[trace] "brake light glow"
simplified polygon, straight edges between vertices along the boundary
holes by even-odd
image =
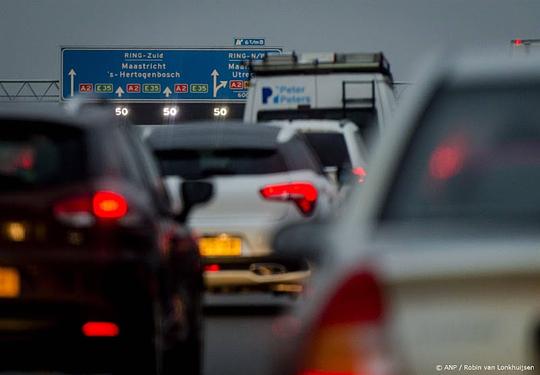
[[[117,193],[109,191],[98,191],[93,197],[92,204],[93,212],[96,217],[110,219],[119,219],[125,216],[128,210],[128,206],[126,201],[124,197]]]
[[[519,46],[523,45],[523,40],[521,39],[515,39],[514,38],[513,43],[515,46]]]
[[[89,196],[79,196],[75,197],[72,197],[61,201],[55,204],[53,210],[56,215],[68,214],[85,213],[90,213],[91,209],[91,202]]]
[[[457,175],[463,167],[464,159],[464,154],[462,149],[456,145],[441,145],[432,153],[429,163],[429,171],[432,178],[439,180],[447,180]]]
[[[209,264],[204,266],[204,271],[207,272],[217,272],[221,270],[221,267],[217,264]]]
[[[357,176],[357,179],[359,183],[364,183],[366,178],[367,174],[364,168],[362,167],[355,167],[357,168],[353,168],[352,173]]]
[[[23,169],[26,170],[30,170],[34,168],[35,162],[35,158],[34,151],[31,149],[24,149],[20,154],[18,158],[18,166]]]
[[[291,201],[295,203],[303,215],[308,215],[312,214],[315,208],[318,197],[318,191],[313,184],[306,182],[292,182],[290,183],[276,184],[264,186],[260,191],[260,192],[263,197],[268,200],[287,201]]]
[[[117,193],[109,191],[97,191],[94,195],[86,194],[66,198],[53,205],[53,213],[57,219],[69,225],[79,227],[89,227],[95,224],[95,219],[121,219],[127,214],[128,206],[126,199],[121,195]]]
[[[104,322],[93,321],[85,323],[82,327],[82,333],[87,337],[117,337],[120,331],[118,325],[114,323],[110,322]]]

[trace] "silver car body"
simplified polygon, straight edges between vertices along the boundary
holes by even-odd
[[[271,124],[276,124],[285,128],[291,128],[303,133],[336,133],[341,134],[344,140],[351,164],[351,168],[360,167],[365,167],[367,164],[367,150],[366,143],[355,124],[348,120],[309,120],[298,120],[272,121]]]
[[[465,58],[438,64],[426,70],[429,79],[416,88],[396,114],[394,125],[378,146],[370,165],[372,172],[363,189],[350,198],[339,219],[326,228],[326,246],[332,246],[333,250],[313,282],[313,288],[319,291],[311,302],[300,307],[297,312],[308,327],[315,322],[328,298],[347,276],[365,266],[376,275],[383,287],[387,304],[388,337],[401,357],[403,373],[424,374],[457,371],[480,373],[510,373],[522,371],[538,373],[540,321],[540,256],[538,252],[539,234],[535,231],[489,228],[484,231],[478,226],[468,227],[462,223],[445,224],[430,222],[384,228],[379,220],[387,202],[389,189],[394,183],[405,152],[416,129],[417,122],[434,94],[445,82],[475,84],[499,84],[540,83],[540,60],[531,61]]]
[[[272,173],[221,175],[214,175],[208,179],[214,184],[214,194],[209,203],[193,208],[189,217],[189,225],[200,238],[217,238],[232,237],[241,239],[241,253],[237,256],[211,256],[206,259],[208,263],[221,265],[223,269],[205,272],[205,281],[209,288],[261,287],[279,291],[288,289],[281,284],[301,283],[311,274],[308,269],[293,269],[273,258],[270,240],[275,229],[287,223],[302,220],[313,220],[329,214],[337,200],[337,189],[319,170],[291,168],[293,169]],[[282,129],[272,126],[266,127],[244,124],[178,125],[173,130],[178,138],[190,137],[176,145],[174,141],[166,147],[182,149],[188,142],[190,149],[241,147],[254,149],[268,147],[268,143],[283,144],[295,137],[297,133],[291,129]],[[303,215],[293,202],[264,199],[260,191],[265,186],[292,182],[309,182],[317,189],[318,197],[314,212],[308,216]],[[179,194],[182,177],[176,176],[167,176],[166,180],[174,205],[178,211],[181,205]],[[285,160],[289,166],[292,160]]]

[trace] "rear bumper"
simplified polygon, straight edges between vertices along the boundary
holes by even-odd
[[[302,288],[294,287],[303,285],[310,276],[311,272],[308,263],[304,261],[293,261],[272,256],[264,257],[250,257],[208,258],[204,259],[205,265],[218,265],[219,271],[205,271],[204,274],[205,285],[209,291],[224,289],[242,289],[292,292],[301,291]]]
[[[0,370],[50,368],[56,370],[101,370],[111,368],[112,362],[128,357],[128,352],[136,352],[149,343],[154,333],[153,303],[158,295],[158,274],[155,262],[147,257],[128,255],[105,256],[82,254],[43,251],[25,253],[24,257],[4,252],[0,256],[0,266],[17,270],[20,276],[20,293],[17,297],[0,298],[0,352],[8,354],[0,362]],[[120,329],[117,337],[86,337],[82,330],[83,325],[90,321],[114,322]]]
[[[127,350],[135,352],[142,346],[131,344],[123,337],[86,338],[81,334],[81,325],[85,318],[79,319],[72,317],[64,322],[57,319],[46,319],[42,317],[0,319],[1,331],[0,351],[2,355],[0,366],[0,371],[26,371],[49,370],[68,372],[90,371],[101,372],[110,370],[117,366],[121,358],[128,358]]]
[[[225,234],[235,237],[240,238],[242,242],[241,257],[254,257],[267,256],[272,253],[271,242],[271,237],[275,229],[280,226],[286,224],[289,220],[279,219],[273,220],[253,218],[252,220],[246,220],[245,218],[233,217],[216,220],[195,220],[189,223],[196,233],[202,237],[209,237],[218,236]]]
[[[258,289],[269,290],[279,292],[299,292],[302,288],[295,288],[285,284],[300,285],[305,283],[311,274],[310,271],[297,272],[293,272],[277,275],[263,276],[255,275],[248,271],[219,271],[217,272],[206,272],[204,276],[205,284],[208,289],[232,287],[245,287],[251,289]]]

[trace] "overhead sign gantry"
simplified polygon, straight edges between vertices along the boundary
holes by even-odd
[[[267,54],[280,54],[282,49],[269,47],[248,48],[96,48],[65,47],[61,49],[61,100],[69,100],[78,96],[98,97],[102,99],[123,102],[141,101],[207,102],[233,103],[245,101],[250,73],[245,62],[262,60]]]

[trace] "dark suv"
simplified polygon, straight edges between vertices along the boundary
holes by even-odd
[[[59,109],[28,113],[10,109],[0,112],[0,354],[0,369],[49,369],[67,371],[111,371],[115,373],[146,374],[181,372],[194,374],[200,371],[201,327],[200,312],[202,281],[199,253],[191,234],[170,211],[168,198],[151,156],[136,134],[128,126],[95,110],[71,114]],[[211,186],[203,185],[184,190],[185,199],[209,199]]]

